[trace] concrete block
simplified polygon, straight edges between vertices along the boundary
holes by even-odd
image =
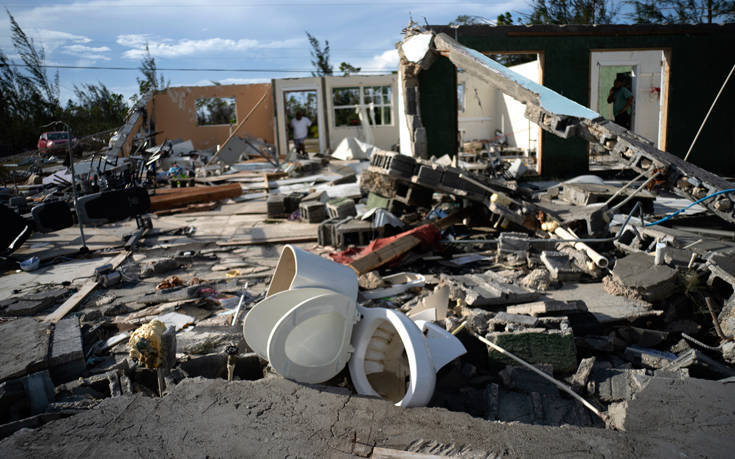
[[[539,318],[537,328],[523,328],[512,331],[492,331],[487,334],[486,338],[510,352],[531,363],[550,364],[556,372],[565,373],[574,372],[577,368],[577,362],[575,342],[573,333],[566,320],[562,318]],[[488,349],[488,355],[491,362],[511,363],[512,360],[494,350]]]
[[[82,344],[82,335],[78,317],[71,317],[57,322],[53,331],[51,346],[48,363],[52,375],[55,382],[63,382],[77,378],[80,374],[86,370],[86,366]]]
[[[511,255],[515,256],[519,258],[525,259],[530,247],[530,243],[526,240],[530,237],[526,233],[502,232],[499,237],[497,247],[497,255],[500,257]]]
[[[573,265],[569,257],[562,253],[555,251],[546,251],[546,250],[541,253],[540,259],[551,275],[551,279],[559,281],[572,281],[580,279],[582,272],[577,267]]]
[[[371,222],[360,220],[351,219],[338,224],[335,228],[336,237],[335,246],[343,249],[351,245],[358,246],[363,246],[368,244],[374,237],[374,230]]]
[[[326,207],[324,203],[319,201],[302,201],[299,206],[301,213],[301,219],[309,222],[310,223],[320,223],[328,218]]]
[[[675,269],[665,265],[654,265],[654,258],[644,253],[634,253],[617,260],[612,272],[615,281],[625,287],[635,290],[645,299],[649,301],[656,301],[665,299],[675,292],[677,273]]]
[[[589,357],[581,360],[578,367],[576,372],[571,379],[571,383],[574,388],[581,389],[586,387],[588,379],[590,375],[594,365],[596,358],[594,357]]]
[[[357,215],[355,206],[355,202],[351,199],[342,199],[344,200],[333,201],[327,202],[326,206],[328,214],[330,219],[333,218],[343,219],[347,217],[352,217]]]

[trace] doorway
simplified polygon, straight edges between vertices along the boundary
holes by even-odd
[[[318,77],[308,77],[306,78],[282,79],[272,80],[276,113],[274,128],[279,155],[286,155],[291,151],[295,151],[291,121],[295,116],[297,111],[302,110],[304,116],[309,118],[311,125],[308,130],[305,146],[308,152],[325,152],[329,146],[324,113],[324,96],[322,79]]]
[[[316,153],[320,152],[319,141],[318,98],[317,90],[294,90],[292,91],[284,91],[283,96],[283,101],[286,115],[283,119],[287,136],[287,148],[289,152],[296,150],[294,143],[293,127],[290,120],[296,119],[298,113],[309,120],[311,124],[307,131],[307,136],[304,142],[306,151],[312,153]]]
[[[631,131],[649,140],[660,149],[665,150],[667,100],[668,88],[668,51],[661,49],[655,50],[598,50],[590,52],[590,108],[596,111],[606,118],[613,120],[612,103],[607,102],[611,87],[618,76],[622,77],[624,81],[623,85],[630,90],[634,98],[631,117]]]

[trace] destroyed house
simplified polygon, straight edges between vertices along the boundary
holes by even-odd
[[[155,130],[158,134],[155,139],[157,144],[166,139],[190,139],[196,150],[214,149],[221,144],[232,134],[246,134],[253,137],[260,138],[269,143],[273,143],[273,120],[272,89],[269,83],[257,84],[219,85],[173,87],[157,92],[148,106],[154,122]],[[240,124],[247,117],[246,123]]]
[[[735,44],[735,24],[720,25],[665,25],[554,26],[548,25],[491,27],[483,25],[453,27],[436,25],[428,28],[437,33],[444,33],[466,46],[487,55],[535,55],[540,69],[539,83],[609,118],[610,107],[604,99],[616,75],[625,75],[634,97],[632,131],[648,139],[655,147],[681,157],[685,155],[731,66],[721,51]],[[428,155],[452,154],[458,150],[458,112],[447,107],[458,107],[457,83],[462,84],[463,73],[445,57],[440,57],[431,67],[422,71],[419,77],[420,116],[425,129]],[[725,87],[690,155],[691,162],[722,175],[735,175],[735,138],[733,134],[735,87]],[[537,145],[539,173],[548,176],[574,176],[588,171],[588,143],[580,138],[564,139],[543,131]],[[475,95],[460,87],[465,102]]]

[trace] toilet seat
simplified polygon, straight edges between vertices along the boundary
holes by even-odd
[[[311,298],[328,293],[334,293],[330,290],[322,288],[303,288],[301,289],[282,291],[268,297],[255,305],[246,315],[243,322],[243,333],[249,347],[262,358],[267,360],[268,339],[278,321],[290,310],[295,306]]]
[[[354,300],[338,293],[328,291],[301,302],[292,308],[279,319],[270,333],[267,344],[267,359],[276,372],[289,379],[305,383],[317,383],[324,382],[335,376],[345,367],[353,350],[350,343],[354,325],[357,320],[356,304]]]
[[[427,344],[419,327],[410,319],[399,311],[382,308],[366,308],[357,305],[360,318],[352,335],[353,355],[349,362],[349,369],[352,381],[358,393],[382,398],[369,381],[368,375],[382,372],[389,362],[385,361],[387,355],[386,348],[397,344],[394,339],[399,339],[403,347],[409,368],[409,383],[403,398],[395,403],[396,406],[406,407],[415,406],[425,406],[432,398],[436,381],[436,375]]]

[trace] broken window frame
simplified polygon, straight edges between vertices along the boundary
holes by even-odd
[[[196,122],[198,127],[219,126],[229,126],[237,124],[237,99],[234,97],[202,97],[195,99],[195,114]],[[232,101],[227,105],[232,108],[232,117],[229,122],[225,123],[217,122],[202,122],[202,118],[200,118],[200,110],[205,107],[206,102],[200,106],[200,101],[210,101],[212,100],[217,100]],[[211,111],[207,111],[207,115],[211,118]]]
[[[360,123],[359,116],[356,110],[360,107],[364,108],[368,116],[368,121],[371,126],[393,126],[393,89],[391,84],[386,85],[376,85],[338,86],[332,88],[332,94],[333,112],[334,118],[333,123],[335,128],[340,128],[359,127]],[[357,89],[358,101],[354,104],[337,104],[337,92]],[[350,111],[354,114],[354,118],[346,118],[352,120],[352,124],[340,122],[338,114],[339,111]],[[381,99],[379,103],[374,101],[375,97]]]

